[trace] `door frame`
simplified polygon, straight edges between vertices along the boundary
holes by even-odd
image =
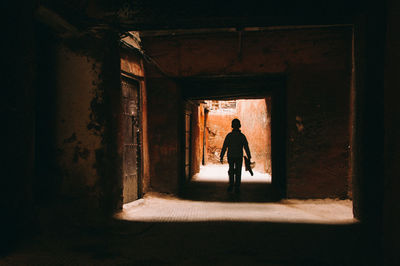
[[[277,74],[271,75],[239,75],[217,76],[187,77],[177,79],[177,84],[181,87],[183,101],[210,100],[250,99],[256,99],[265,98],[270,96],[272,98],[271,117],[271,155],[272,185],[277,194],[277,198],[285,198],[287,195],[286,155],[287,149],[287,112],[286,83],[287,78],[285,74]]]
[[[185,101],[184,116],[184,140],[183,144],[184,154],[184,176],[185,182],[186,182],[190,181],[192,172],[192,144],[193,123],[193,114],[191,108],[192,107],[191,103],[186,103]],[[186,119],[188,115],[189,117],[189,144],[188,151],[189,149],[189,154],[188,163],[186,160],[186,148],[187,150],[186,141],[186,132],[187,134],[186,127]],[[187,177],[186,173],[186,170],[187,162],[189,166],[188,175]]]

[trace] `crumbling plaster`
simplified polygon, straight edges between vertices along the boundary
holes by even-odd
[[[41,200],[64,205],[66,197],[72,200],[64,207],[73,212],[77,213],[76,217],[100,217],[111,212],[121,206],[121,156],[118,150],[118,144],[117,140],[120,108],[120,68],[118,44],[118,35],[110,33],[100,33],[96,36],[85,35],[67,39],[51,38],[41,59],[48,67],[39,80],[39,85],[43,88],[37,93],[43,105],[38,118],[38,135],[50,136],[48,139],[41,137],[37,147],[38,161],[37,173],[48,181],[46,185],[39,186]],[[44,33],[43,38],[51,35]]]

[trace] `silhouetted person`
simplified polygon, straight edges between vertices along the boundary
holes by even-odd
[[[241,178],[241,174],[243,159],[243,148],[245,149],[247,156],[250,160],[251,156],[250,151],[248,146],[248,142],[244,134],[240,130],[241,125],[239,119],[232,119],[232,130],[225,138],[223,146],[221,151],[220,158],[221,163],[223,163],[223,158],[227,148],[228,150],[227,155],[229,166],[228,175],[229,173],[229,184],[228,191],[231,192],[234,186],[237,193],[240,191]]]

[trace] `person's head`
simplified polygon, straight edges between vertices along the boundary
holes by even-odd
[[[233,129],[239,129],[241,127],[240,120],[235,118],[235,119],[232,120],[232,124],[231,125]]]

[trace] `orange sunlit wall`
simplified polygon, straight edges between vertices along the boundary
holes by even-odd
[[[270,150],[271,144],[270,135],[270,115],[267,111],[266,99],[258,99],[256,100],[238,100],[236,103],[236,109],[232,110],[210,110],[207,119],[207,124],[206,128],[207,132],[206,145],[206,163],[211,164],[218,164],[221,150],[225,136],[231,131],[231,123],[232,119],[237,118],[241,121],[241,131],[246,135],[252,156],[252,161],[256,161],[255,170],[262,172],[266,172],[271,173],[271,154]],[[225,157],[223,162],[227,162],[226,157]]]
[[[191,163],[191,171],[190,175],[192,176],[200,172],[200,165],[202,164],[203,150],[204,128],[204,118],[205,116],[203,104],[198,105],[200,106],[194,106],[192,109],[192,141],[191,146],[192,144]]]

